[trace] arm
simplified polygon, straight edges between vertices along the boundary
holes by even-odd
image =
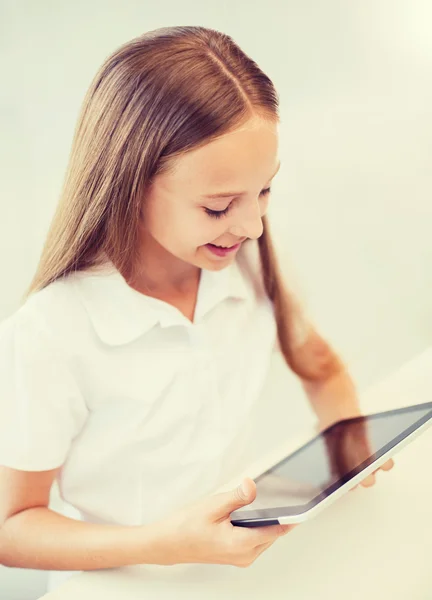
[[[309,365],[314,365],[315,379],[300,379],[312,408],[317,418],[317,431],[322,431],[339,420],[352,417],[363,416],[354,382],[340,358],[331,347],[315,330],[311,329],[305,343],[297,348],[298,355],[295,359],[307,361]],[[344,451],[343,460],[347,461],[351,460],[350,452],[354,452],[354,464],[358,464],[359,449],[366,457],[372,452],[369,438],[362,422],[355,429],[357,434],[350,446]],[[360,483],[366,488],[375,483],[375,471]],[[387,471],[394,467],[394,459],[389,459],[380,469]],[[335,457],[333,450],[329,447],[329,454],[334,461]],[[329,440],[325,439],[328,445]],[[341,456],[337,457],[338,462]]]
[[[86,570],[103,569],[143,563],[156,564],[161,554],[157,549],[160,545],[152,526],[127,526],[86,523],[63,516],[45,507],[35,507],[23,511],[10,517],[0,529],[0,564],[11,567],[45,570]]]
[[[45,570],[89,570],[110,568],[143,563],[158,564],[163,563],[166,552],[166,543],[161,529],[152,524],[141,526],[126,526],[88,523],[69,518],[48,509],[49,493],[56,471],[30,472],[22,471],[0,466],[0,564],[4,566]]]

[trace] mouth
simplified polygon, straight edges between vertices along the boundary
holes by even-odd
[[[210,245],[219,248],[226,249],[230,249],[236,247],[241,244],[241,243],[246,240],[243,239],[230,246],[226,246],[213,244],[208,244]]]
[[[219,257],[224,257],[228,255],[228,254],[232,254],[236,252],[240,247],[241,246],[241,242],[229,247],[224,247],[209,243],[204,246],[213,254]]]

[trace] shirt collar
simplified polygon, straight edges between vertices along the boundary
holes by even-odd
[[[193,324],[176,308],[168,303],[140,293],[129,285],[110,260],[102,265],[88,270],[73,273],[74,285],[97,334],[102,341],[110,345],[119,345],[128,343],[136,339],[158,324],[162,327],[181,325],[189,327],[193,326],[215,307],[228,298],[247,300],[252,294],[245,279],[245,275],[236,260],[227,267],[219,271],[213,271],[202,269]]]

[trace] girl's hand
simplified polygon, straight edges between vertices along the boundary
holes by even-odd
[[[366,419],[361,419],[356,422],[353,422],[340,427],[336,426],[331,433],[326,434],[325,441],[332,474],[338,478],[345,475],[364,461],[374,453],[373,449],[371,445],[367,429],[367,423]],[[370,487],[376,483],[376,474],[379,470],[388,471],[394,467],[394,459],[390,459],[366,477],[351,490],[355,489],[360,485],[364,487]]]
[[[159,546],[158,564],[172,565],[182,563],[198,563],[225,564],[240,567],[247,567],[281,536],[289,532],[296,525],[272,525],[252,528],[233,526],[230,520],[230,513],[252,503],[256,497],[256,485],[253,479],[245,478],[242,485],[246,485],[246,495],[242,491],[241,486],[228,492],[217,493],[182,507],[159,521],[152,524],[158,532]]]

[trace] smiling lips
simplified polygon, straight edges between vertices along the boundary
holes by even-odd
[[[230,254],[237,252],[241,245],[240,241],[239,243],[234,246],[232,246],[229,248],[224,248],[210,243],[206,244],[206,246],[209,250],[211,252],[215,255],[220,257],[224,257]]]
[[[240,240],[240,241],[228,247],[214,244],[210,244],[213,246],[225,249],[228,249],[238,245],[238,244],[243,242],[245,240]]]

